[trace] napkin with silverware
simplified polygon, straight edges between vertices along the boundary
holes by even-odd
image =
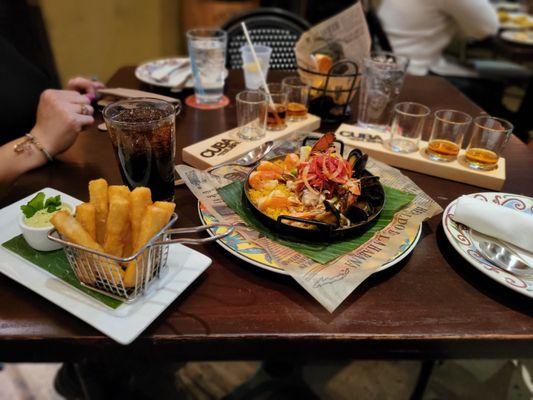
[[[508,243],[528,252],[533,254],[533,215],[471,197],[467,196],[461,196],[457,202],[453,218],[453,220],[467,226],[472,229],[486,235]]]

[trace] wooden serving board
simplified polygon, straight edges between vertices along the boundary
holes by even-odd
[[[350,124],[343,124],[335,131],[337,139],[348,145],[359,148],[372,157],[393,166],[451,180],[465,183],[493,190],[499,190],[503,187],[506,178],[505,169],[505,158],[499,157],[497,169],[489,171],[474,170],[466,166],[464,158],[465,149],[461,150],[457,159],[449,162],[440,162],[429,159],[425,152],[428,142],[420,140],[419,147],[420,151],[406,154],[394,152],[383,144],[390,138],[389,133],[370,129],[364,129]]]
[[[288,122],[286,129],[279,131],[267,131],[264,138],[254,141],[244,140],[238,137],[239,128],[235,128],[189,146],[182,149],[182,157],[183,161],[196,168],[203,169],[216,165],[238,159],[251,150],[263,143],[269,140],[279,140],[289,138],[294,132],[305,131],[311,132],[319,128],[320,124],[320,118],[312,114],[308,114],[306,119],[298,122]]]

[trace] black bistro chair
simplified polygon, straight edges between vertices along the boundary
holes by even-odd
[[[261,44],[269,46],[273,49],[270,62],[270,69],[287,70],[296,70],[296,61],[294,51],[294,47],[301,34],[310,28],[310,24],[298,16],[290,12],[277,8],[258,8],[236,15],[224,23],[221,28],[225,30],[228,35],[227,54],[227,67],[233,69],[237,69],[242,67],[242,61],[239,49],[242,45],[246,44],[246,39],[242,31],[241,22],[245,22],[250,33],[251,38],[254,43]]]

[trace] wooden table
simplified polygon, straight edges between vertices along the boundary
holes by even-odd
[[[493,282],[464,261],[447,241],[442,228],[440,215],[423,224],[422,238],[412,255],[395,267],[375,275],[354,291],[335,313],[330,314],[290,278],[257,269],[228,254],[214,243],[196,248],[213,259],[213,265],[129,347],[120,346],[83,322],[4,276],[0,276],[0,361],[27,361],[78,360],[82,357],[145,357],[178,360],[206,359],[309,358],[366,358],[533,357],[533,301]],[[0,201],[2,207],[45,186],[50,186],[85,200],[87,180],[102,176],[114,183],[120,183],[120,176],[107,135],[94,127],[80,135],[75,145],[57,162],[23,176]],[[454,107],[476,116],[481,110],[439,77],[408,77],[401,99],[422,102],[433,108]],[[234,102],[223,110],[199,111],[187,107],[177,122],[177,149],[236,125]],[[533,196],[533,155],[525,145],[513,137],[506,150],[508,165],[506,191]],[[483,190],[478,188],[417,173],[405,173],[444,207],[459,195]],[[180,214],[179,226],[197,225],[196,200],[185,187],[176,190],[177,209]],[[131,67],[120,69],[109,82],[110,86],[139,88]],[[232,99],[243,86],[242,73],[232,71],[228,77],[226,94]],[[273,72],[268,78],[278,80],[284,74]]]

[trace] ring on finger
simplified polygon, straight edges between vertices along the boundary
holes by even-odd
[[[83,115],[88,115],[90,114],[90,110],[89,109],[85,104],[80,104],[81,108],[80,113]]]

